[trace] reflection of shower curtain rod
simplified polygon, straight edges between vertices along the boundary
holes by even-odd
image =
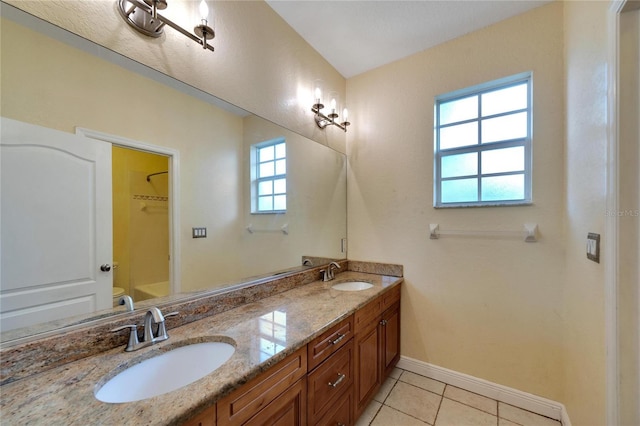
[[[153,176],[162,174],[166,174],[169,172],[167,171],[162,171],[164,172],[159,172],[147,175],[146,179],[148,183],[149,181],[150,183],[150,178]]]

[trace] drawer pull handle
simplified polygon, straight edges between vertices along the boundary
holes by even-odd
[[[333,388],[337,387],[346,377],[346,375],[344,374],[337,373],[339,377],[334,383],[329,382],[328,385]]]
[[[337,426],[347,426],[345,424],[339,422],[338,421]]]
[[[345,338],[346,334],[339,334],[338,332],[338,336],[336,340],[331,341],[331,344],[335,345],[337,344]]]

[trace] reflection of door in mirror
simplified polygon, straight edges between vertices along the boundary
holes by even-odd
[[[167,156],[113,145],[112,153],[113,209],[113,254],[114,264],[113,299],[116,304],[120,295],[127,294],[137,301],[170,295],[169,274],[169,167]]]
[[[0,217],[1,246],[0,311],[2,331],[53,321],[72,315],[79,315],[110,307],[112,302],[111,283],[111,146],[105,142],[83,138],[67,133],[2,118],[1,173],[2,210]]]

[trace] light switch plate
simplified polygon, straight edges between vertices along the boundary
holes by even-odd
[[[587,258],[599,264],[600,248],[600,234],[592,233],[588,233],[587,244]]]
[[[206,238],[207,234],[206,231],[206,227],[193,227],[192,230],[192,238]]]

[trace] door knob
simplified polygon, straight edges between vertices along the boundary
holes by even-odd
[[[104,264],[100,266],[100,270],[104,272],[109,272],[111,269],[111,265],[107,264]]]

